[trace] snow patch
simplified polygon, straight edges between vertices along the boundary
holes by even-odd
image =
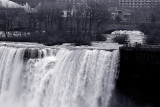
[[[113,35],[121,34],[119,35],[123,34],[127,34],[128,36],[128,41],[132,44],[138,43],[142,44],[145,43],[145,34],[142,32],[134,30],[135,31],[122,30],[118,30],[111,33]]]

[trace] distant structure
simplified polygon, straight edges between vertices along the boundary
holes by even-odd
[[[119,6],[122,8],[151,8],[156,6],[159,5],[160,1],[160,0],[119,0]]]
[[[118,0],[10,0],[12,1],[19,4],[23,6],[27,4],[26,3],[32,8],[35,8],[40,2],[42,5],[46,5],[50,7],[53,6],[51,7],[55,6],[53,7],[66,8],[70,7],[72,8],[79,5],[84,4],[91,3],[89,4],[95,3],[99,4],[104,5],[104,8],[113,7],[119,6],[118,5]]]
[[[119,3],[119,0],[106,0],[109,6],[112,7],[117,7]]]
[[[76,6],[82,4],[88,4],[86,3],[90,4],[95,3],[106,6],[103,8],[114,7],[118,5],[118,0],[57,0],[57,3],[59,7],[63,7],[67,6],[71,7]]]
[[[85,3],[85,0],[57,0],[57,6],[60,8],[68,8],[73,6],[78,5],[82,3]]]

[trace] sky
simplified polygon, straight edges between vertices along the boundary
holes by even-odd
[[[21,6],[11,1],[7,0],[0,0],[0,5],[3,5],[1,6],[12,8],[19,7]]]
[[[1,3],[3,4],[9,2],[8,0],[0,0]]]

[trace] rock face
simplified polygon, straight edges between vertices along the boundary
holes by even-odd
[[[153,47],[149,49],[150,48],[131,48],[123,47],[121,48],[120,49],[120,70],[119,77],[117,81],[116,89],[123,95],[125,95],[136,102],[137,103],[139,103],[143,105],[148,104],[154,107],[156,107],[160,106],[159,102],[160,96],[159,97],[160,93],[159,83],[160,79],[159,77],[160,71],[160,48],[156,47],[156,48]]]

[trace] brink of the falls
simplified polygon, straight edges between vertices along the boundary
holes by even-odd
[[[64,48],[56,49],[49,49],[23,48],[19,48],[4,46],[0,46],[0,107],[108,107],[112,93],[115,86],[115,82],[117,71],[119,52],[118,50],[110,51],[105,50],[87,49],[68,49]]]

